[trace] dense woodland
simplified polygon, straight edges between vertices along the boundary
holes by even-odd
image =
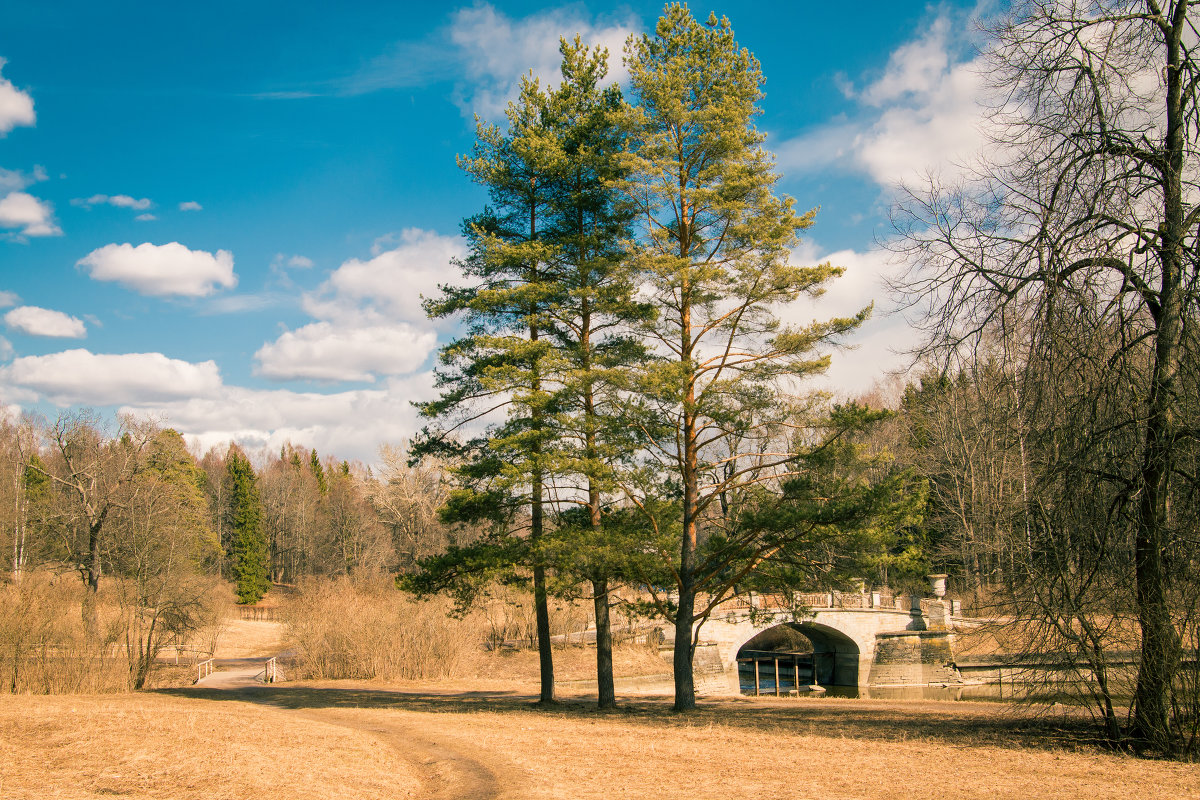
[[[227,580],[243,604],[309,576],[394,575],[397,587],[420,596],[448,593],[463,612],[498,590],[529,592],[541,660],[543,702],[555,700],[549,612],[552,598],[589,603],[597,634],[599,705],[614,705],[609,614],[616,607],[675,626],[676,709],[694,706],[692,628],[726,598],[749,590],[782,594],[865,584],[919,590],[926,573],[943,571],[974,610],[1022,629],[1029,651],[1052,655],[1088,685],[1088,699],[1111,742],[1160,753],[1194,752],[1200,740],[1198,458],[1194,420],[1200,405],[1197,341],[1196,107],[1191,4],[1177,3],[1020,4],[990,32],[994,88],[1010,99],[992,118],[998,156],[957,181],[908,188],[895,207],[893,249],[912,269],[894,288],[929,332],[909,379],[885,379],[867,396],[837,400],[804,388],[873,311],[800,325],[782,323],[779,313],[799,297],[817,298],[841,268],[791,264],[798,235],[816,219],[777,191],[773,159],[754,124],[764,78],[723,17],[697,21],[684,6],[669,5],[654,32],[626,44],[627,88],[606,83],[607,52],[564,40],[561,82],[549,88],[528,77],[502,124],[478,123],[476,147],[459,164],[488,194],[488,205],[465,216],[462,280],[424,301],[428,313],[457,323],[437,362],[438,399],[420,406],[427,425],[409,442],[385,446],[370,467],[289,443],[276,453],[245,453],[233,445],[197,456],[166,426],[68,413],[51,422],[10,418],[0,430],[0,528],[11,581],[46,569],[78,581],[82,626],[101,637],[100,592],[125,592],[149,660],[154,634],[197,626],[205,588]],[[1136,685],[1123,685],[1111,664],[1118,654],[1141,651]]]

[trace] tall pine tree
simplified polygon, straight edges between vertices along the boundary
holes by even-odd
[[[584,515],[566,513],[558,519],[555,547],[557,566],[565,577],[590,583],[596,626],[598,705],[603,708],[615,706],[610,615],[610,581],[619,576],[629,538],[605,529],[603,501],[616,487],[616,472],[633,448],[619,390],[629,368],[645,359],[645,349],[629,335],[630,325],[651,315],[648,305],[635,301],[635,285],[626,258],[626,246],[631,234],[632,206],[622,194],[620,157],[626,145],[624,104],[618,86],[601,87],[607,72],[608,50],[587,48],[577,36],[573,42],[560,41],[562,83],[548,94],[548,114],[559,167],[549,209],[548,239],[554,246],[550,267],[556,291],[547,311],[549,334],[556,346],[555,455],[552,466],[562,499],[581,505]]]
[[[775,310],[802,295],[818,295],[824,282],[842,272],[828,264],[800,268],[789,263],[789,251],[797,242],[797,231],[812,225],[814,211],[798,216],[790,198],[776,196],[773,158],[761,146],[764,136],[753,126],[764,81],[757,59],[737,44],[727,18],[697,22],[684,5],[671,4],[659,20],[654,34],[631,38],[625,47],[632,89],[631,126],[634,145],[626,159],[630,197],[637,203],[640,225],[635,262],[660,314],[643,330],[663,358],[646,369],[641,391],[674,430],[664,445],[648,443],[682,502],[679,550],[670,556],[677,598],[671,606],[675,628],[675,709],[686,710],[695,706],[692,664],[695,622],[706,617],[719,592],[698,610],[697,594],[725,586],[720,564],[697,559],[707,523],[732,491],[785,474],[793,457],[787,444],[786,427],[795,410],[786,390],[789,381],[826,368],[829,358],[813,355],[813,348],[856,327],[868,313],[800,328],[781,327]]]
[[[480,580],[464,580],[464,575],[523,566],[531,570],[541,677],[540,702],[554,702],[554,683],[548,605],[547,572],[541,545],[545,531],[547,459],[554,431],[548,423],[553,399],[546,382],[554,352],[547,337],[547,307],[555,290],[548,270],[553,248],[544,241],[557,165],[547,118],[547,97],[535,78],[525,78],[519,98],[508,106],[506,130],[479,121],[473,154],[459,158],[460,166],[487,190],[492,205],[463,223],[470,254],[460,265],[469,285],[442,287],[442,295],[425,303],[430,317],[460,316],[467,332],[442,349],[436,377],[442,397],[421,407],[422,414],[435,420],[414,445],[414,453],[452,455],[457,465],[452,470],[459,484],[442,512],[447,522],[491,522],[492,534],[470,548],[425,562],[424,573],[408,585],[419,590],[439,589],[452,582],[459,593],[479,587]],[[485,433],[459,445],[454,441],[459,431],[480,421],[489,423]]]

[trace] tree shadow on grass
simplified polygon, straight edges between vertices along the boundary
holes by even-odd
[[[815,699],[756,701],[733,699],[702,700],[696,710],[681,715],[673,712],[667,699],[628,699],[619,709],[600,711],[587,698],[570,698],[551,706],[534,706],[535,696],[513,692],[489,691],[449,692],[353,687],[275,685],[228,689],[161,689],[157,693],[219,701],[255,702],[287,709],[383,709],[425,714],[530,714],[591,721],[601,719],[644,725],[661,731],[716,726],[780,735],[806,735],[891,742],[926,742],[952,745],[1051,748],[1103,748],[1104,743],[1086,715],[1057,713],[1016,706],[892,701]]]

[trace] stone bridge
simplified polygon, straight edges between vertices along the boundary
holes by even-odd
[[[953,619],[959,609],[957,602],[893,595],[877,591],[857,593],[828,592],[798,596],[795,608],[778,597],[755,595],[722,603],[700,627],[696,657],[697,677],[713,691],[744,689],[745,673],[739,685],[739,660],[756,675],[760,664],[770,673],[772,690],[777,676],[791,670],[791,686],[814,684],[853,686],[917,685],[960,681],[953,664]],[[812,655],[791,654],[779,643],[793,637],[798,632],[812,643]]]

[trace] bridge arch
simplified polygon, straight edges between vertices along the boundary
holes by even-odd
[[[736,659],[740,664],[748,665],[750,672],[743,668],[742,689],[747,685],[745,675],[752,674],[754,660],[768,665],[772,684],[778,679],[785,689],[813,683],[824,685],[857,686],[860,681],[859,672],[863,654],[859,644],[844,632],[832,626],[809,620],[783,622],[757,631],[737,649]],[[797,642],[797,635],[803,638],[808,646]],[[777,652],[779,661],[771,656]]]

